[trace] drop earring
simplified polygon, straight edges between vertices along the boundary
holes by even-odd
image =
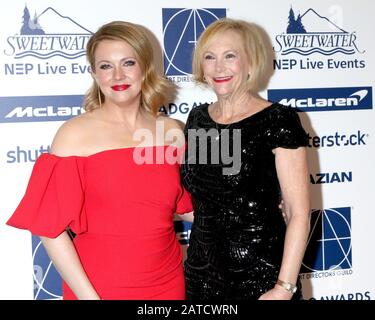
[[[100,88],[98,84],[96,84],[97,86],[98,96],[99,108],[103,107],[102,106],[101,93]]]

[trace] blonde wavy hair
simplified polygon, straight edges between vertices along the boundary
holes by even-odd
[[[220,41],[220,35],[229,30],[236,32],[241,37],[243,46],[252,71],[246,82],[246,88],[250,91],[257,91],[259,83],[266,72],[267,62],[267,49],[258,26],[243,20],[227,18],[222,18],[209,25],[200,36],[197,42],[193,56],[193,61],[192,65],[194,80],[201,84],[206,84],[204,77],[202,64],[204,53],[213,41]]]
[[[87,59],[91,67],[92,72],[95,73],[95,52],[99,43],[104,40],[115,40],[124,41],[132,47],[135,53],[143,75],[141,89],[141,107],[155,115],[157,114],[160,107],[168,101],[168,93],[172,85],[169,81],[157,73],[153,59],[153,48],[149,39],[143,27],[129,22],[119,21],[113,21],[102,26],[92,35],[88,42],[86,49]],[[105,100],[105,97],[94,80],[93,84],[86,94],[83,104],[85,111],[91,111],[100,107]]]

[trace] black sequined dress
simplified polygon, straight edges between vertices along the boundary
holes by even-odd
[[[208,104],[201,105],[192,110],[188,118],[185,129],[187,144],[185,162],[181,167],[181,175],[183,184],[192,195],[194,210],[194,220],[185,265],[187,299],[257,299],[261,294],[274,287],[281,264],[286,227],[279,206],[281,195],[275,165],[275,158],[272,150],[277,147],[294,148],[308,145],[308,139],[295,110],[275,103],[261,111],[247,118],[229,125],[214,122],[208,112]],[[229,133],[229,150],[233,150],[232,155],[235,163],[236,154],[234,144],[235,131],[240,132],[241,137],[240,156],[240,170],[231,174],[223,174],[223,168],[236,167],[226,160],[217,162],[217,158],[211,156],[219,147],[222,151],[221,143],[215,144],[214,141],[224,139],[225,128]],[[212,134],[210,139],[192,138],[194,129],[218,129],[219,135]],[[301,299],[301,286],[298,280],[298,290],[293,299]],[[202,164],[205,160],[199,152],[206,151],[206,164]]]

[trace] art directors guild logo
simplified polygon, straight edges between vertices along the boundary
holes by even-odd
[[[18,62],[14,63],[7,63],[3,66],[5,75],[53,74],[67,74],[65,73],[80,74],[90,72],[89,67],[85,65],[81,65],[77,63],[72,63],[66,66],[66,60],[71,61],[85,56],[85,51],[87,43],[93,33],[71,18],[63,15],[53,8],[49,7],[45,9],[39,14],[35,13],[34,17],[31,16],[28,7],[25,5],[21,19],[20,32],[7,37],[5,48],[3,52],[5,57],[11,57]],[[62,62],[64,64],[56,65],[52,65],[49,61],[53,58]]]
[[[311,228],[308,243],[301,270],[301,279],[322,278],[336,276],[344,276],[353,274],[352,265],[351,218],[351,207],[341,207],[339,208],[332,208],[320,210],[313,210],[311,214]]]
[[[62,283],[61,278],[54,266],[47,253],[39,237],[32,235],[32,253],[34,272],[33,271],[34,293],[34,300],[54,300],[61,299],[62,295]]]
[[[226,9],[216,8],[187,9],[177,8],[163,8],[162,12],[163,24],[164,61],[165,73],[169,79],[175,82],[187,82],[191,81],[190,76],[192,71],[191,69],[192,55],[196,42],[200,35],[207,26],[220,18],[226,17]]]

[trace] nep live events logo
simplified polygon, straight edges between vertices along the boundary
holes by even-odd
[[[348,69],[365,68],[366,62],[357,58],[340,60],[331,57],[346,56],[351,56],[364,53],[364,50],[360,50],[357,43],[358,39],[355,31],[349,32],[336,24],[329,18],[320,14],[312,8],[307,9],[304,13],[296,15],[292,7],[290,8],[286,33],[277,34],[275,37],[275,44],[274,51],[282,56],[287,56],[292,55],[303,58],[297,59],[290,59],[286,58],[274,60],[274,69],[284,70],[299,69],[319,70],[320,69]],[[319,55],[328,58],[324,59],[314,60],[307,56]]]
[[[4,53],[4,60],[9,60],[4,65],[4,74],[7,76],[19,76],[33,74],[38,75],[69,74],[83,74],[91,71],[88,65],[75,62],[67,64],[67,61],[75,60],[85,56],[85,51],[87,43],[93,33],[71,18],[60,13],[52,7],[48,7],[39,14],[35,13],[35,17],[31,17],[28,7],[25,5],[22,17],[22,23],[20,27],[20,32],[7,37]],[[59,64],[54,64],[50,63],[53,59],[62,62]],[[15,63],[8,58],[20,61]],[[36,64],[35,60],[40,60]]]

